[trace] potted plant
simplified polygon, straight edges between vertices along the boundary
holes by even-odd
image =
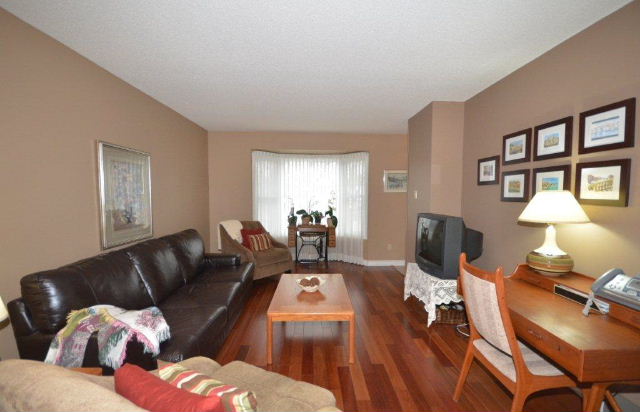
[[[325,216],[327,216],[327,223],[329,227],[329,222],[331,222],[331,226],[332,226],[336,227],[338,223],[338,219],[335,215],[334,217],[334,208],[331,206],[329,206],[329,211],[328,209],[325,213]]]
[[[311,213],[309,214],[313,217],[315,225],[316,224],[321,224],[321,222],[323,215],[322,213],[316,210],[316,211],[309,212]]]
[[[310,223],[312,218],[310,214],[305,209],[301,209],[297,211],[296,212],[297,215],[301,215],[302,224],[305,225]]]
[[[297,224],[297,217],[294,212],[294,208],[292,205],[290,212],[290,213],[288,216],[288,225],[291,226],[296,226]]]

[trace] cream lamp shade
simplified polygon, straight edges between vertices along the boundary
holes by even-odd
[[[536,193],[519,217],[517,221],[536,223],[548,223],[544,244],[527,255],[527,264],[534,269],[545,272],[559,274],[571,271],[574,264],[573,259],[556,244],[556,231],[553,224],[560,223],[586,223],[591,221],[570,191],[541,191]]]
[[[588,217],[571,192],[567,191],[541,191],[536,193],[519,217],[518,221],[537,223],[585,223],[590,222]]]
[[[7,310],[7,309],[1,297],[0,298],[0,322],[2,322],[6,320],[9,316]]]

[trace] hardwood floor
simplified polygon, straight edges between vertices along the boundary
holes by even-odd
[[[324,265],[298,265],[296,273],[342,273],[354,307],[357,322],[356,363],[350,365],[347,358],[348,326],[346,322],[311,322],[276,324],[274,328],[273,366],[266,366],[266,312],[277,285],[277,279],[265,279],[254,282],[254,288],[248,305],[216,359],[223,364],[237,359],[327,388],[335,394],[338,407],[346,411],[488,411],[510,410],[511,395],[477,363],[472,366],[461,400],[457,403],[451,400],[467,343],[466,339],[456,333],[452,325],[433,325],[427,330],[426,323],[427,315],[422,305],[412,297],[407,302],[403,301],[404,277],[393,267],[365,267],[331,261],[326,269]],[[541,392],[531,397],[525,406],[525,411],[580,411],[580,398],[568,389]]]

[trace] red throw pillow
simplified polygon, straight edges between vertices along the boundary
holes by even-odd
[[[251,249],[251,244],[249,238],[249,236],[254,235],[265,233],[265,231],[261,229],[241,229],[242,243],[243,246],[249,249]]]
[[[154,412],[197,412],[201,411],[224,412],[224,407],[220,398],[203,396],[180,389],[135,365],[127,364],[116,370],[114,375],[116,392],[142,408]]]

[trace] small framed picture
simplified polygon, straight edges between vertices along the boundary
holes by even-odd
[[[587,111],[580,114],[579,143],[579,154],[583,154],[601,151],[610,150],[634,146],[635,112],[635,98],[631,98]]]
[[[499,167],[500,155],[484,158],[478,160],[477,183],[479,185],[487,185],[498,184]]]
[[[530,171],[526,168],[521,170],[511,171],[502,173],[501,200],[507,202],[524,202],[528,201],[529,191],[529,183]]]
[[[572,147],[572,134],[573,116],[563,118],[534,127],[534,144],[533,157],[534,161],[555,158],[571,156]]]
[[[530,161],[530,152],[531,128],[503,136],[503,143],[502,164],[505,165],[515,164]]]
[[[533,186],[532,195],[540,191],[570,190],[570,185],[571,165],[562,165],[560,166],[555,166],[540,168],[535,168],[533,171]]]
[[[385,170],[383,179],[384,185],[384,192],[407,192],[408,176],[407,170]]]
[[[618,159],[616,160],[582,163],[576,164],[576,181],[575,186],[576,197],[579,203],[596,205],[609,206],[628,207],[631,159]]]

